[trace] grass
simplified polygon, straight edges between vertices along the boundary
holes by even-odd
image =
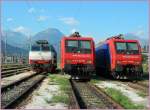
[[[101,80],[93,79],[92,78],[91,83],[94,84],[101,82],[99,81]]]
[[[148,57],[149,56],[143,55],[142,56],[143,62],[142,60],[143,71],[144,73],[148,73]]]
[[[142,109],[145,107],[142,105],[138,105],[133,103],[128,97],[124,95],[118,90],[111,88],[106,88],[106,93],[112,97],[116,102],[120,103],[120,106],[121,104],[124,108],[129,109]]]
[[[69,99],[68,95],[62,94],[61,95],[57,95],[53,96],[52,101],[53,103],[57,103],[61,102],[66,104],[70,103],[69,102],[68,98]]]
[[[67,76],[58,75],[54,74],[56,75],[52,74],[50,74],[48,75],[49,79],[49,84],[53,84],[61,86],[60,87],[60,93],[56,95],[53,96],[51,101],[52,103],[56,103],[61,102],[62,103],[69,104],[69,99],[68,92],[70,88],[69,77]]]
[[[143,71],[144,73],[148,73],[148,63],[144,63],[143,65],[142,63],[143,69]]]
[[[56,75],[49,74],[49,76],[50,80],[49,78],[50,84],[52,83],[58,85],[60,85],[60,89],[63,91],[66,91],[66,88],[67,90],[69,86],[67,85],[69,85],[69,81],[67,76],[65,77],[66,76]]]
[[[40,93],[36,91],[35,94],[35,95],[40,96]]]
[[[146,93],[140,91],[136,93],[138,94],[138,95],[144,98],[147,96]]]

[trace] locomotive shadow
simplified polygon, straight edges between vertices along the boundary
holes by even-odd
[[[58,67],[53,74],[62,74],[60,69]]]

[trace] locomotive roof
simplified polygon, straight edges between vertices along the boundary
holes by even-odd
[[[137,42],[139,40],[127,39],[108,39],[108,42],[110,40],[123,42]]]
[[[34,46],[42,46],[40,45],[49,46],[51,45],[48,43],[42,43],[38,42],[38,44],[36,40],[35,43],[34,41],[31,45],[31,47]]]
[[[64,36],[63,39],[66,40],[93,40],[93,38],[91,37],[68,37]]]
[[[111,42],[118,42],[116,41],[121,42],[138,42],[138,40],[126,39],[106,39],[105,41],[101,42],[100,41],[97,45],[96,43],[96,47],[98,47],[106,43]]]
[[[47,40],[39,40],[35,42],[38,44],[49,44]]]
[[[109,37],[111,38],[107,38],[106,41],[109,40],[117,41],[128,42],[137,42],[137,40],[129,39],[125,39],[123,34],[118,34],[120,35]]]
[[[68,37],[80,37],[82,36],[78,33],[80,32],[75,32]]]
[[[65,39],[74,40],[93,40],[92,37],[84,37],[79,34],[79,32],[74,32],[74,33],[68,36],[69,37],[65,36],[62,38],[64,39],[67,40]]]

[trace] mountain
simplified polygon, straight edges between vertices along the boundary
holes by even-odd
[[[16,32],[8,30],[6,31],[4,31],[2,35],[2,40],[3,42],[7,42],[7,44],[9,44],[11,46],[20,48],[27,49],[28,47],[27,48],[28,40],[27,36],[19,32]]]
[[[28,51],[24,49],[12,46],[8,44],[5,44],[4,41],[1,40],[1,54],[4,55],[5,53],[6,52],[7,56],[18,56],[23,55],[24,56],[28,56]],[[6,49],[6,51],[4,50]],[[6,48],[5,47],[6,45]]]
[[[32,43],[33,43],[38,40],[46,40],[51,44],[53,45],[57,53],[58,56],[60,52],[59,53],[60,49],[60,41],[61,39],[64,35],[62,32],[55,28],[49,28],[47,29],[42,31],[36,34],[32,37]]]
[[[133,34],[129,33],[127,34],[125,34],[124,37],[126,39],[135,39],[139,41],[142,47],[146,45],[148,45],[148,37],[147,39],[141,38]]]
[[[29,40],[27,36],[19,32],[16,32],[8,30],[6,31],[4,31],[2,35],[1,46],[2,50],[2,54],[4,54],[5,50],[5,42],[7,42],[6,49],[7,54],[10,55],[16,55],[21,54],[28,55],[29,45]],[[52,45],[53,45],[57,53],[59,59],[59,57],[60,41],[62,37],[64,34],[57,29],[53,28],[49,28],[45,30],[44,30],[40,32],[39,32],[33,36],[32,35],[31,41],[32,39],[32,43],[38,40],[46,40]]]

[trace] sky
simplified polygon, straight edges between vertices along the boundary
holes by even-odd
[[[131,33],[144,38],[148,38],[148,26],[149,20],[148,22],[149,16],[148,15],[149,11],[148,2],[145,1],[141,2],[135,2],[125,1],[119,2],[115,1],[106,1],[108,2],[100,1],[102,2],[94,1],[82,1],[77,0],[79,1],[70,2],[64,1],[65,2],[43,1],[38,2],[26,1],[19,2],[17,1],[13,2],[5,1],[2,2],[2,11],[1,15],[2,21],[1,20],[3,30],[12,30],[16,32],[21,32],[27,35],[27,36],[31,35],[31,36],[35,34],[48,28],[56,28],[66,35],[70,35],[71,33],[75,31],[80,31],[81,35],[93,37],[96,43],[107,38],[108,37],[120,34],[124,34]]]

